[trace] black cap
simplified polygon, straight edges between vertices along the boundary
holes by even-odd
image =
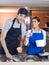
[[[21,8],[19,9],[17,14],[23,14],[27,16],[28,16],[28,10],[24,8]]]

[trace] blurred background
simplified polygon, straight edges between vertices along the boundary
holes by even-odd
[[[31,23],[31,18],[35,16],[41,17],[39,18],[41,19],[40,28],[41,28],[45,30],[47,34],[47,39],[46,37],[47,41],[47,44],[45,48],[45,51],[49,52],[49,0],[0,0],[0,34],[1,36],[1,31],[3,26],[7,19],[16,17],[18,9],[21,7],[24,7],[29,10],[30,21]]]

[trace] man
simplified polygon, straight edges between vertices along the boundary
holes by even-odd
[[[7,20],[7,22],[5,24],[2,29],[1,38],[1,43],[2,47],[0,49],[0,54],[6,54],[6,57],[12,59],[12,55],[15,54],[21,53],[22,51],[23,42],[26,31],[26,26],[23,22],[25,21],[26,16],[28,16],[28,11],[24,8],[20,8],[18,11],[16,18]],[[19,40],[19,38],[21,35],[21,40]]]

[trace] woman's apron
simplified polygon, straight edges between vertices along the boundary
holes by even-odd
[[[20,28],[13,28],[13,27],[15,20],[13,20],[13,23],[10,29],[7,33],[7,35],[5,39],[6,43],[8,49],[11,54],[16,54],[17,56],[18,53],[16,49],[19,45],[20,41],[18,39],[19,35],[21,35],[21,25],[20,23]],[[5,53],[2,47],[1,52],[1,54],[4,54]]]
[[[31,35],[29,39],[29,44],[27,52],[28,55],[37,55],[42,52],[43,52],[43,48],[41,47],[37,47],[35,41],[38,40],[43,40],[43,32],[41,30],[41,33],[32,33],[32,37]]]

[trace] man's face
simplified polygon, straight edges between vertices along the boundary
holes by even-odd
[[[35,19],[33,19],[31,24],[33,28],[35,28],[39,26],[40,22],[39,22]]]
[[[18,14],[17,16],[17,20],[18,19],[20,23],[23,22],[25,22],[26,15],[22,14]]]

